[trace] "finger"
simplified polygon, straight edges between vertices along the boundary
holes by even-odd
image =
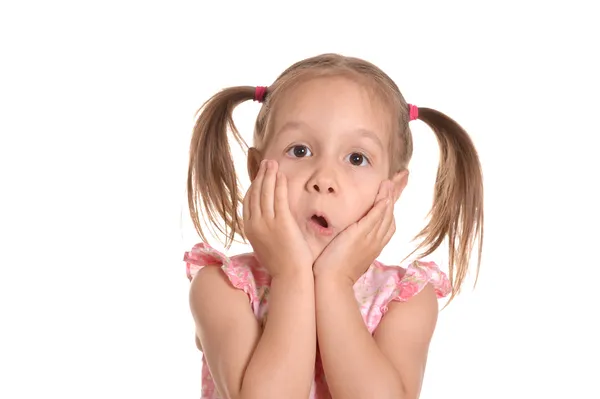
[[[250,220],[251,216],[251,208],[252,200],[251,200],[254,187],[253,181],[249,187],[244,198],[243,203],[243,215],[245,220]]]
[[[252,184],[250,199],[250,206],[251,218],[261,217],[261,198],[260,198],[265,171],[265,160],[262,160],[257,175]]]
[[[389,188],[389,180],[385,180],[381,182],[377,195],[374,202],[376,203],[380,200],[385,198],[388,196]]]
[[[356,224],[362,229],[367,229],[364,234],[370,235],[378,226],[376,222],[380,222],[381,220],[382,213],[385,209],[386,194],[389,190],[387,187],[388,181],[386,180],[381,182],[378,192],[376,196],[374,204],[367,214]]]
[[[288,193],[287,180],[286,176],[282,172],[278,172],[276,176],[275,196],[275,200],[274,207],[276,217],[280,217],[284,215],[289,212]]]
[[[394,204],[391,197],[389,197],[389,202],[387,203],[381,223],[376,234],[376,236],[379,240],[383,240],[386,235],[387,235],[391,228],[394,223]]]
[[[363,233],[365,235],[370,235],[373,231],[378,229],[379,225],[382,221],[382,218],[386,209],[388,198],[383,198],[377,202],[367,214],[357,223],[359,228]]]
[[[393,221],[387,232],[385,234],[382,240],[383,245],[385,246],[390,241],[393,236],[395,232],[395,221]]]
[[[394,219],[393,210],[394,212],[394,204],[392,196],[393,195],[391,183],[388,183],[385,188],[385,192],[387,203],[381,223],[376,234],[377,239],[382,239],[385,235],[389,229]]]
[[[274,217],[274,194],[276,178],[277,167],[277,163],[274,161],[267,161],[266,165],[266,169],[262,185],[261,192],[261,208],[262,216],[272,218]]]
[[[250,198],[252,187],[251,185],[250,187],[246,193],[243,200],[243,220],[247,222],[250,218]]]

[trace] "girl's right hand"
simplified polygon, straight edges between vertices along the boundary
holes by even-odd
[[[276,161],[263,160],[257,175],[244,199],[243,206],[244,228],[245,233],[261,263],[273,277],[281,274],[303,272],[312,272],[312,267],[314,260],[312,253],[289,209],[287,181],[285,175],[278,171],[278,165]]]

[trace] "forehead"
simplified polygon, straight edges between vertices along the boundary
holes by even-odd
[[[275,134],[285,131],[287,127],[300,128],[312,130],[321,134],[327,131],[327,136],[341,137],[348,135],[354,135],[373,139],[379,141],[382,147],[386,147],[389,142],[390,136],[391,117],[388,106],[383,103],[368,86],[359,83],[352,79],[343,76],[337,77],[328,76],[315,78],[295,85],[285,90],[282,97],[278,98],[274,108],[272,128]]]

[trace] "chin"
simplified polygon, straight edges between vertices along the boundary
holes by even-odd
[[[309,247],[312,253],[315,260],[319,257],[327,245],[329,243],[318,242],[313,238],[315,237],[306,237],[307,240],[309,244]]]

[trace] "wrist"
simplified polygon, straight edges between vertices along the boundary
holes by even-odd
[[[320,268],[315,269],[314,273],[315,285],[316,284],[332,287],[330,286],[353,287],[354,281],[346,274],[340,271],[333,268]]]
[[[312,269],[311,265],[297,265],[299,266],[290,267],[286,269],[275,272],[270,275],[273,280],[297,280],[308,279],[313,280],[314,278]]]
[[[315,285],[314,277],[309,267],[307,270],[283,271],[271,276],[270,286],[272,296],[277,290],[278,295],[293,296],[297,295],[306,296],[314,299]]]

